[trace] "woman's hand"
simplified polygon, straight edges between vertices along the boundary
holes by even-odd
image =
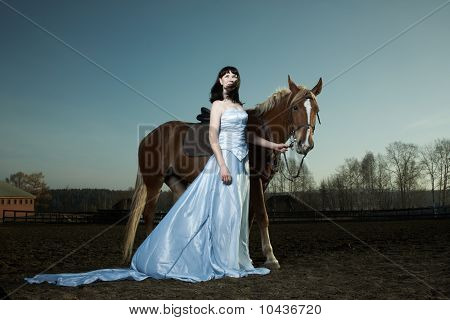
[[[274,142],[273,149],[274,150],[278,152],[284,152],[288,150],[289,149],[289,145],[284,143],[279,144],[275,143]]]
[[[220,169],[220,172],[221,178],[225,185],[226,184],[231,184],[231,176],[229,172],[227,167],[226,166],[222,166]]]

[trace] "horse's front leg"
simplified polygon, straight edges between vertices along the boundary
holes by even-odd
[[[274,256],[272,247],[270,241],[268,226],[269,226],[269,221],[264,199],[264,195],[263,191],[262,182],[260,178],[252,178],[251,181],[251,187],[253,199],[251,199],[250,205],[250,209],[254,214],[260,230],[261,241],[262,247],[262,251],[266,259],[264,265],[271,269],[279,269],[280,267],[278,260]]]

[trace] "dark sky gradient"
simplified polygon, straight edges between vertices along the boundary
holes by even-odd
[[[381,152],[391,142],[399,140],[422,145],[450,135],[450,41],[450,4],[443,8],[332,82],[336,76],[445,2],[443,1],[208,1],[5,1],[152,101],[146,99],[13,11],[0,0],[0,180],[17,171],[33,172],[42,171],[51,188],[70,187],[87,187],[121,189],[134,185],[137,166],[138,127],[143,124],[153,126],[175,119],[193,121],[201,106],[209,107],[209,92],[219,68],[232,64],[240,70],[242,81],[240,93],[247,109],[264,100],[279,87],[286,87],[288,73],[297,83],[312,88],[321,76],[325,85],[319,98],[322,124],[316,131],[316,147],[305,160],[317,181],[331,174],[348,157],[361,157],[366,151]]]

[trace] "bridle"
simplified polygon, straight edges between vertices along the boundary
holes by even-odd
[[[294,127],[289,133],[288,138],[289,142],[288,144],[288,148],[292,149],[297,140],[295,136],[295,132],[303,128],[307,130],[311,128],[314,134],[315,129],[315,125],[305,124],[295,126],[293,122],[293,118],[292,111],[294,107],[290,105],[289,108],[289,116],[287,120],[287,128]],[[294,182],[294,179],[298,178],[300,174],[302,167],[304,159],[307,154],[302,157],[301,162],[296,175],[294,176],[291,174],[285,152],[283,154],[286,166],[286,169],[290,177],[286,177],[283,171],[281,171],[282,175],[287,179],[292,182]],[[321,123],[318,111],[316,115],[320,125]],[[308,94],[308,91],[304,96],[305,98]]]

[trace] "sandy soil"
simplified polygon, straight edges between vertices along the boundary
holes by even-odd
[[[270,226],[273,248],[282,268],[264,276],[251,276],[244,278],[228,278],[193,284],[180,281],[147,279],[140,282],[135,281],[99,282],[75,288],[63,287],[47,284],[25,284],[23,278],[40,272],[57,262],[47,273],[79,272],[112,267],[129,267],[120,263],[120,242],[122,238],[123,226],[114,227],[71,255],[64,257],[109,226],[103,225],[72,225],[10,224],[0,225],[0,289],[9,294],[9,299],[450,299],[450,220],[416,220],[411,221],[377,222],[340,222],[340,226],[352,233],[362,241],[357,240],[337,226],[329,223],[278,224]],[[255,266],[261,265],[264,261],[261,251],[258,230],[254,227],[251,233],[251,245],[250,250]],[[136,243],[144,240],[144,232],[140,226]]]

